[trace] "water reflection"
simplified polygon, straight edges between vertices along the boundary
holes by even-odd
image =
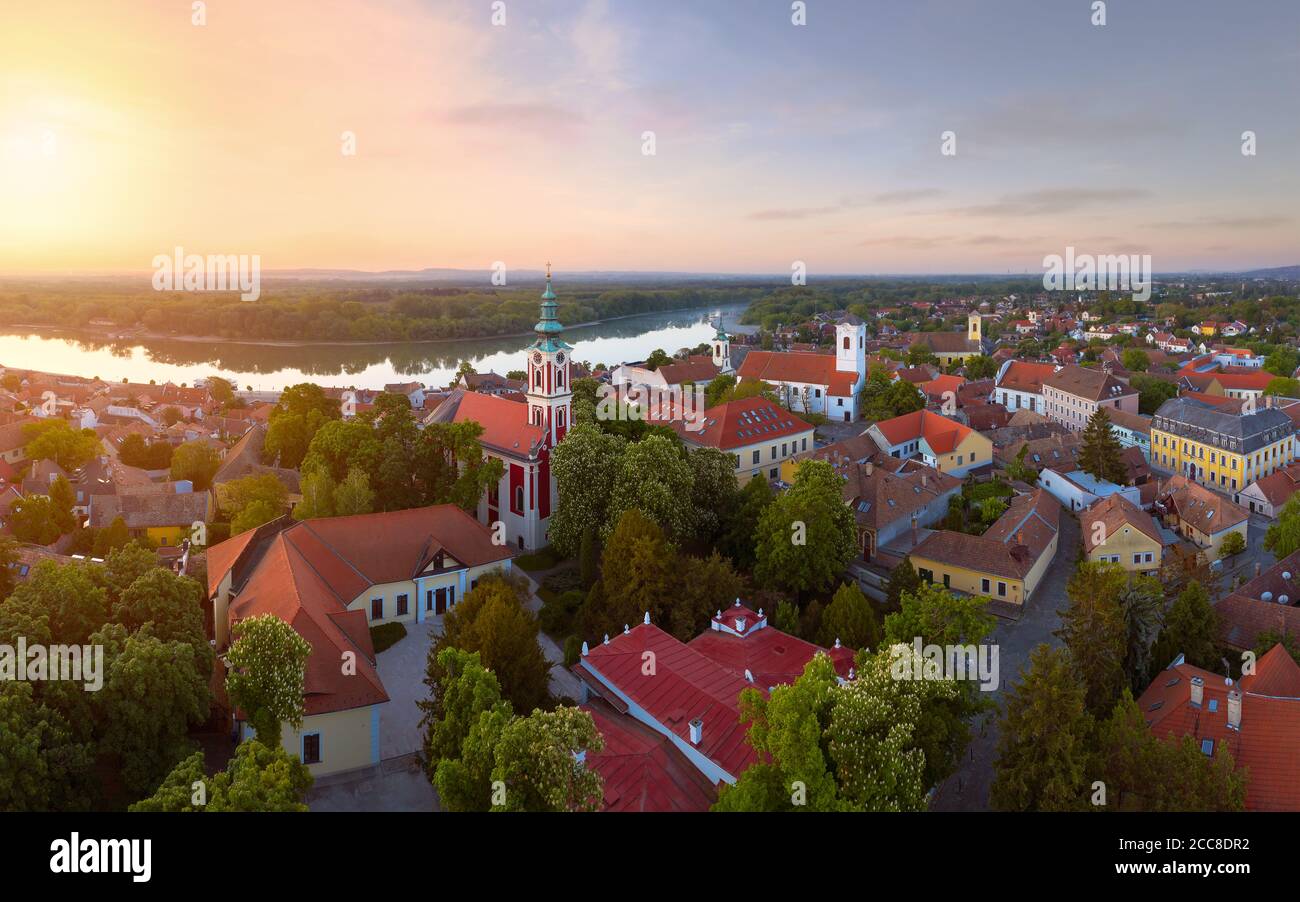
[[[432,386],[448,383],[462,360],[470,360],[477,370],[503,373],[523,367],[523,351],[532,340],[531,336],[371,345],[317,345],[293,347],[137,339],[115,340],[13,334],[0,336],[0,363],[9,368],[42,370],[112,380],[189,382],[216,372],[260,389],[280,388],[303,380],[338,386],[379,387],[385,383],[416,380]],[[612,365],[627,360],[642,359],[657,347],[671,352],[710,341],[714,331],[709,319],[721,316],[727,328],[734,329],[745,303],[711,308],[649,314],[566,330],[564,338],[574,346],[574,360]]]

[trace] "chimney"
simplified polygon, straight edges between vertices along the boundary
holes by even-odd
[[[737,632],[743,634],[746,626],[746,618],[740,617],[735,620],[735,628]]]
[[[912,529],[913,547],[919,544],[919,539],[918,520],[915,514],[912,518]]]
[[[698,746],[702,740],[702,735],[703,723],[702,719],[697,718],[689,721],[689,732],[690,742],[694,745]]]
[[[870,478],[873,474],[874,465],[869,459],[865,465],[865,475]]]
[[[1203,703],[1204,682],[1203,678],[1196,676],[1191,679],[1191,704],[1196,707],[1200,707]]]
[[[1114,366],[1113,361],[1109,360],[1105,360],[1102,364],[1102,369],[1103,373],[1109,375],[1113,373]]]
[[[1242,697],[1240,690],[1232,689],[1227,693],[1227,726],[1231,729],[1240,730],[1242,710],[1241,711]]]
[[[1260,576],[1261,572],[1261,563],[1257,560],[1254,567],[1254,573],[1255,577]]]
[[[928,474],[922,472],[921,477],[921,484],[922,488],[926,488],[928,481]]]

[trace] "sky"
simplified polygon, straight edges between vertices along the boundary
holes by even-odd
[[[789,0],[500,0],[205,0],[201,25],[191,0],[0,2],[0,274],[148,271],[158,253],[258,254],[264,270],[310,267],[374,270],[434,267],[556,269],[780,273],[802,261],[809,274],[1041,273],[1045,254],[1150,254],[1156,271],[1247,268],[1300,263],[1300,3],[1288,0],[1108,0],[1104,25],[1093,25],[1093,0],[807,0],[805,25],[795,25]],[[1255,154],[1241,153],[1246,131],[1254,132]]]

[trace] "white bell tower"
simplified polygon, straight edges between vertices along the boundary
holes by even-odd
[[[529,409],[529,423],[545,428],[547,446],[556,447],[572,424],[571,355],[572,348],[560,338],[564,328],[556,317],[557,301],[551,283],[550,263],[547,263],[546,289],[542,296],[541,319],[535,326],[536,339],[527,350],[526,368],[528,383],[526,398]]]
[[[864,380],[866,376],[866,327],[864,322],[850,315],[836,324],[836,370],[842,372],[855,372]],[[860,380],[859,385],[863,384]]]
[[[714,338],[712,342],[712,361],[714,365],[719,367],[720,374],[729,374],[733,372],[730,358],[729,337],[722,328],[721,320],[719,320]]]

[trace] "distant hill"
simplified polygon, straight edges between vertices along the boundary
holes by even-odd
[[[1233,274],[1243,278],[1256,279],[1266,279],[1291,281],[1300,280],[1300,265],[1289,265],[1286,266],[1251,270]]]

